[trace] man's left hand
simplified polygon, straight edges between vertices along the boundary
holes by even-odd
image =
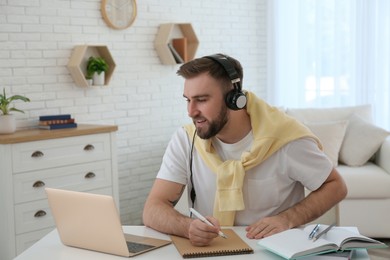
[[[276,215],[277,216],[268,217],[261,219],[247,227],[246,228],[247,234],[247,238],[254,239],[260,239],[289,229],[289,223],[284,217]]]

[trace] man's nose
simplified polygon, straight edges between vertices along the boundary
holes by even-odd
[[[199,109],[198,111],[196,104],[193,102],[189,102],[187,108],[188,112],[188,116],[192,118],[196,117],[199,113]]]

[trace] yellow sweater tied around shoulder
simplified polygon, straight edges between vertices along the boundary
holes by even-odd
[[[205,163],[213,172],[217,174],[217,189],[214,204],[214,211],[213,216],[219,219],[221,226],[234,226],[235,212],[245,209],[243,194],[242,190],[245,172],[246,171],[261,163],[286,144],[294,140],[305,137],[312,137],[317,142],[320,149],[323,148],[318,138],[312,134],[310,130],[278,109],[270,106],[250,92],[246,92],[248,101],[246,110],[250,117],[254,140],[250,151],[242,154],[240,161],[236,160],[228,160],[223,162],[215,150],[210,139],[202,139],[198,138],[195,142],[195,148]],[[184,127],[190,139],[194,134],[195,128],[194,124],[189,124]]]

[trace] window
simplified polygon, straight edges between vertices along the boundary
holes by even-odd
[[[390,126],[390,25],[390,1],[384,0],[272,0],[268,2],[269,14],[268,24],[269,45],[269,55],[268,59],[269,67],[268,98],[270,102],[278,106],[291,107],[326,107],[371,104],[373,108],[375,123],[389,130]]]

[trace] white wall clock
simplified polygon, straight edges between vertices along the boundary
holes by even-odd
[[[102,0],[101,5],[101,10],[103,18],[109,27],[116,29],[126,29],[132,25],[137,15],[137,9],[136,0]]]

